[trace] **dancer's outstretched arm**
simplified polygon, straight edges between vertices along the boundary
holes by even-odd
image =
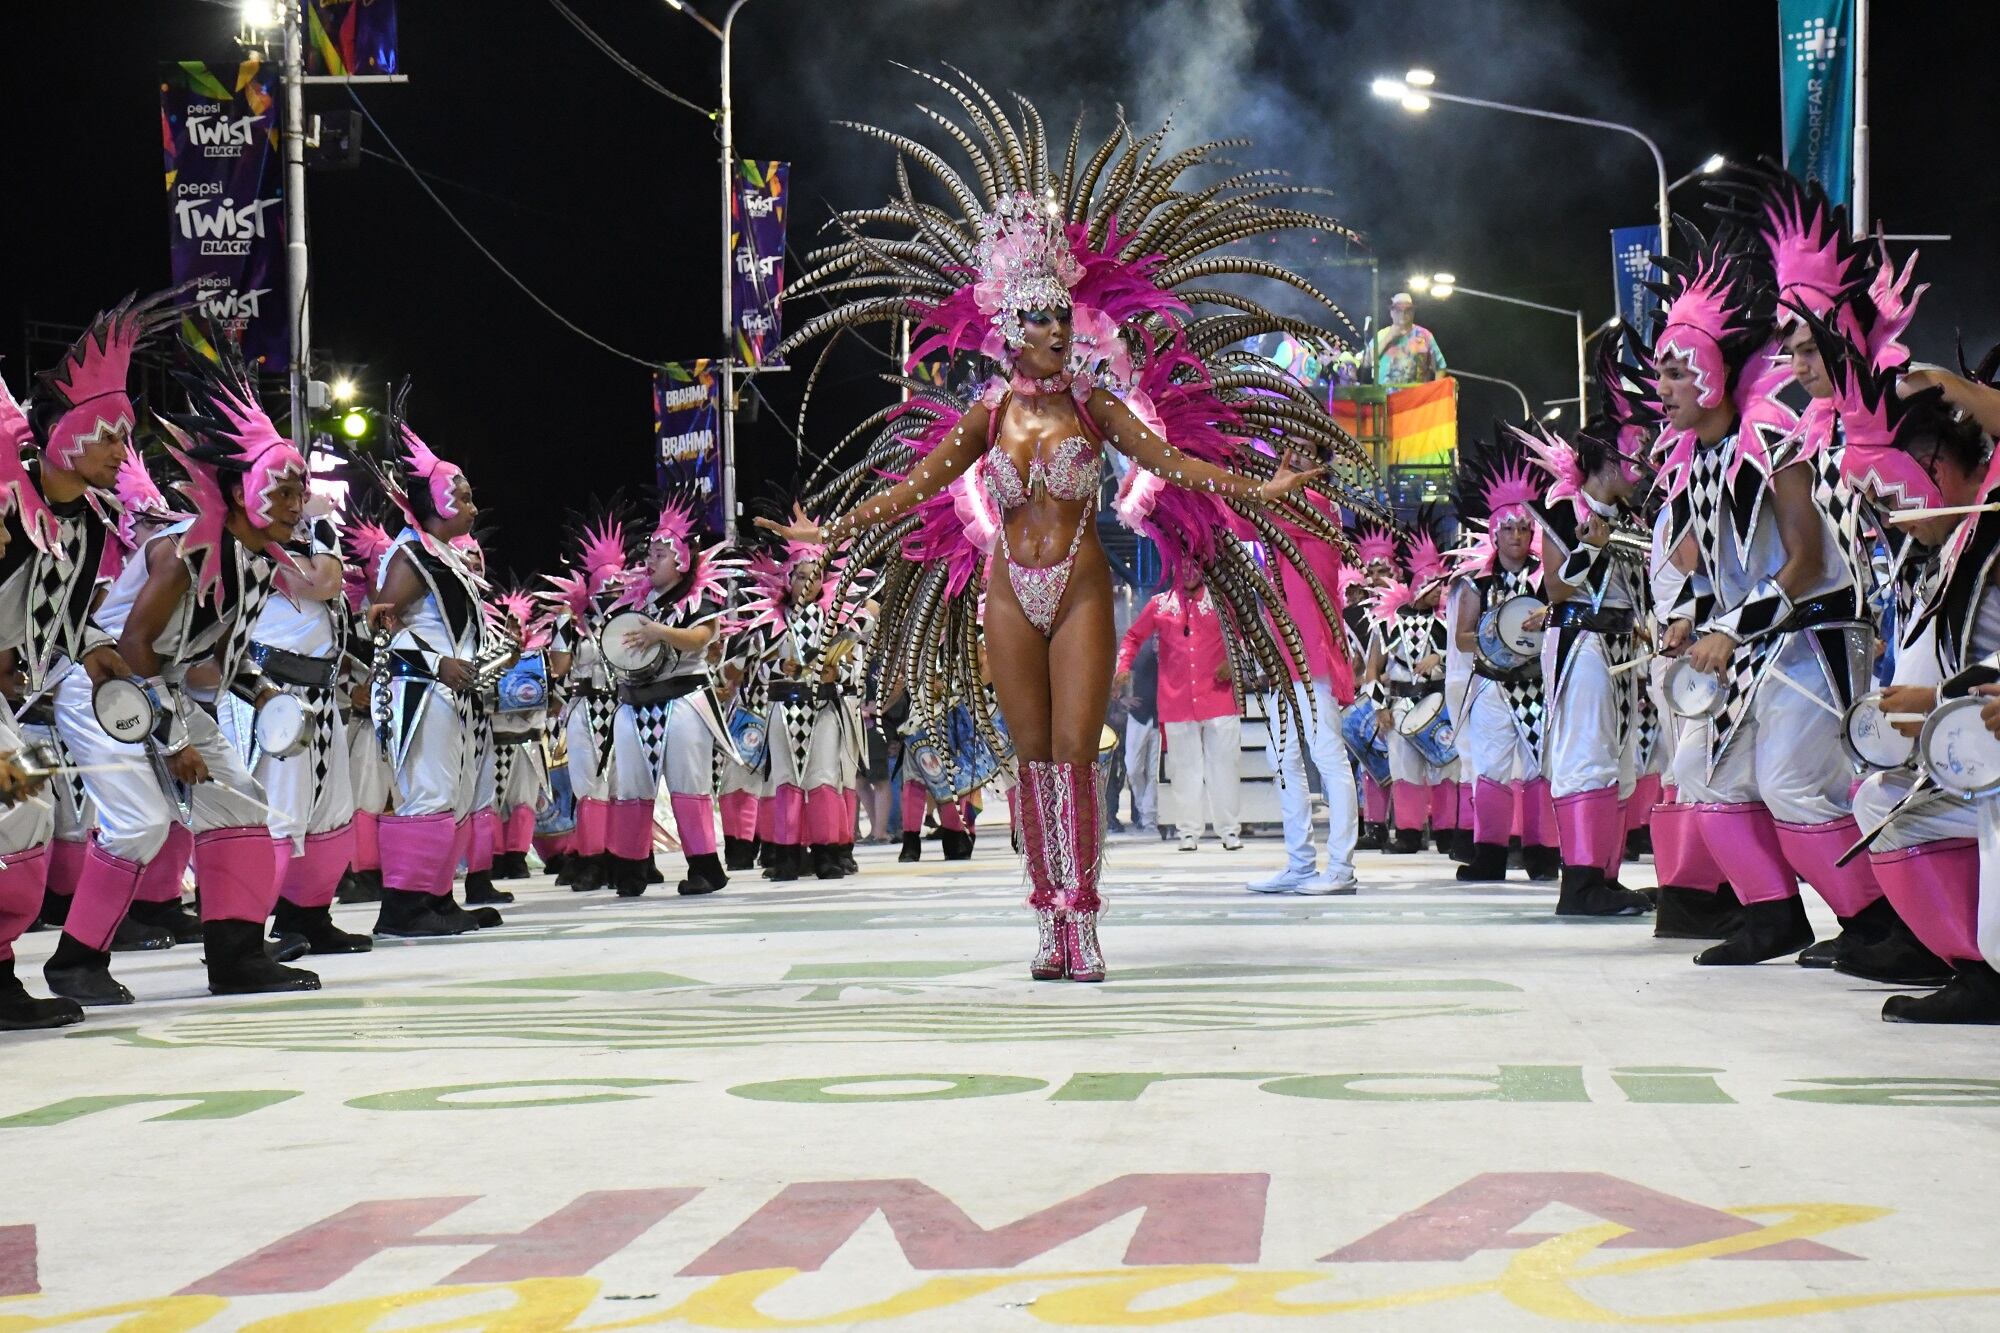
[[[1100,388],[1093,391],[1088,401],[1088,412],[1106,442],[1170,483],[1186,489],[1212,493],[1227,499],[1255,503],[1269,503],[1288,495],[1326,472],[1323,466],[1304,471],[1292,470],[1288,457],[1281,459],[1274,477],[1264,483],[1193,457],[1161,439],[1110,391]]]
[[[947,488],[970,468],[987,447],[990,411],[982,402],[968,410],[939,445],[903,480],[877,495],[870,496],[852,510],[819,526],[799,517],[787,525],[760,516],[756,524],[791,541],[804,541],[833,546],[851,537],[859,530],[890,522]]]

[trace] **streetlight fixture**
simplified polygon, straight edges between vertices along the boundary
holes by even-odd
[[[1427,109],[1432,101],[1442,101],[1616,131],[1637,138],[1646,145],[1654,160],[1658,187],[1657,202],[1660,255],[1669,253],[1670,212],[1668,202],[1669,185],[1662,153],[1655,141],[1637,128],[1617,122],[1551,111],[1439,91],[1434,87],[1434,77],[1429,70],[1414,69],[1401,79],[1377,78],[1370,83],[1371,92],[1377,97],[1400,102],[1406,111],[1417,112]],[[1420,76],[1427,81],[1418,86],[1411,75]]]
[[[722,361],[721,443],[725,540],[733,544],[737,535],[735,443],[736,379],[731,224],[735,176],[731,58],[734,20],[748,0],[733,0],[719,26],[681,0],[664,0],[670,8],[689,17],[720,43],[720,106],[717,114],[721,144],[720,156],[722,191],[721,236],[722,271],[721,280],[723,354]]]
[[[1699,166],[1670,183],[1667,190],[1671,193],[1699,176],[1713,175],[1728,165],[1728,158],[1719,152],[1707,158]]]
[[[1434,273],[1427,280],[1429,295],[1439,298],[1448,297],[1454,292],[1563,316],[1574,321],[1576,344],[1576,366],[1579,403],[1586,401],[1588,379],[1587,342],[1584,313],[1580,310],[1570,310],[1547,304],[1462,286],[1452,273]],[[1412,278],[1412,290],[1415,295],[1417,279]]]

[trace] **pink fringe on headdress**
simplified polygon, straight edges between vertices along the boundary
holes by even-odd
[[[375,589],[377,571],[392,542],[391,536],[377,522],[350,520],[341,531],[341,540],[346,559],[343,571],[343,589],[350,608],[358,613],[364,609]]]
[[[1396,537],[1391,531],[1377,524],[1369,523],[1361,527],[1356,544],[1358,562],[1362,567],[1379,560],[1394,566],[1398,564],[1398,549]]]
[[[1394,581],[1377,589],[1368,602],[1369,613],[1378,624],[1386,625],[1392,623],[1400,611],[1415,601],[1415,589],[1413,584],[1400,581]]]
[[[429,449],[407,424],[399,426],[408,471],[427,486],[435,514],[448,520],[457,516],[457,509],[453,499],[453,482],[464,473],[458,466],[442,459]]]
[[[1443,575],[1447,569],[1447,563],[1430,531],[1419,529],[1409,542],[1408,574],[1412,589],[1420,589],[1434,579]]]
[[[34,443],[32,424],[4,381],[0,377],[0,516],[10,512],[19,512],[23,528],[33,545],[44,553],[57,549],[58,523],[22,464],[23,452]]]
[[[46,446],[53,465],[73,472],[86,442],[108,429],[131,432],[136,414],[128,389],[130,363],[141,343],[173,313],[166,304],[176,293],[164,293],[141,300],[131,296],[109,311],[102,312],[44,381],[66,408],[48,431]]]
[[[586,528],[578,561],[590,596],[600,594],[626,566],[628,541],[622,521],[614,515],[606,515],[593,527]]]
[[[1510,430],[1525,446],[1534,462],[1547,472],[1552,480],[1544,498],[1545,504],[1553,506],[1568,500],[1579,520],[1587,518],[1589,508],[1583,497],[1584,477],[1576,451],[1570,443],[1535,423],[1530,431],[1511,426]]]

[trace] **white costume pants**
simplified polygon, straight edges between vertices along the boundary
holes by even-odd
[[[286,685],[283,691],[299,699],[308,711],[308,743],[298,753],[280,758],[258,751],[251,770],[263,786],[271,810],[264,819],[274,839],[291,840],[296,855],[307,835],[336,831],[352,821],[355,809],[349,763],[350,751],[346,725],[328,690]],[[218,724],[240,753],[248,752],[256,713],[240,699],[230,696],[218,701]]]
[[[621,703],[615,716],[610,798],[615,801],[655,800],[662,777],[670,794],[706,797],[712,795],[715,741],[692,695],[638,708]]]
[[[1467,691],[1466,716],[1455,729],[1456,747],[1469,765],[1468,782],[1483,778],[1498,784],[1531,781],[1541,776],[1540,760],[1528,743],[1499,683],[1475,674]]]
[[[1822,704],[1805,697],[1786,684],[1767,677],[1758,688],[1747,713],[1712,772],[1707,771],[1712,724],[1707,718],[1690,723],[1679,735],[1673,770],[1681,801],[1726,804],[1763,803],[1779,824],[1821,825],[1849,815],[1852,769],[1841,740],[1843,723],[1833,709],[1832,696],[1812,650],[1803,638],[1796,637],[1776,654],[1775,670],[1782,670]]]
[[[442,686],[429,686],[429,697],[401,763],[395,768],[396,814],[411,818],[446,813],[463,820],[474,810],[480,768],[473,719],[459,711],[456,694]]]
[[[364,714],[345,719],[348,742],[348,768],[354,810],[380,815],[391,810],[393,791],[393,770],[378,742],[370,719]]]
[[[1170,785],[1167,816],[1182,837],[1201,834],[1204,821],[1204,797],[1208,820],[1221,837],[1234,837],[1239,829],[1239,780],[1240,720],[1235,714],[1196,722],[1171,722],[1165,724],[1167,774]]]
[[[1583,631],[1574,642],[1561,688],[1549,701],[1545,722],[1543,766],[1554,798],[1616,786],[1622,797],[1630,794],[1635,781],[1632,744],[1618,745],[1619,682],[1610,675],[1610,663],[1600,634]],[[1546,639],[1545,680],[1554,678],[1556,632]]]
[[[1358,807],[1354,772],[1340,733],[1341,712],[1325,679],[1293,682],[1294,699],[1307,728],[1303,753],[1291,729],[1272,724],[1266,754],[1279,778],[1278,791],[1290,869],[1307,874],[1317,873],[1317,854],[1313,841],[1310,791],[1304,762],[1308,753],[1319,775],[1328,811],[1327,877],[1341,884],[1354,879],[1353,855],[1358,834]],[[1266,708],[1267,716],[1276,717],[1275,703]]]
[[[1126,765],[1127,780],[1132,794],[1133,818],[1136,825],[1150,828],[1158,823],[1158,781],[1160,765],[1161,738],[1158,722],[1143,722],[1129,716],[1125,723]]]

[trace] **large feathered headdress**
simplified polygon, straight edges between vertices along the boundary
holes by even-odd
[[[40,386],[50,397],[54,416],[41,435],[49,464],[73,472],[86,445],[110,433],[129,437],[135,425],[136,409],[129,391],[130,366],[135,353],[157,333],[173,323],[182,313],[175,303],[184,289],[177,288],[141,299],[131,295],[112,309],[99,314],[57,367],[38,376]]]
[[[168,449],[189,476],[188,494],[196,506],[195,523],[180,537],[181,554],[196,562],[196,597],[208,598],[220,584],[222,535],[228,512],[226,482],[240,484],[242,507],[253,526],[266,527],[272,522],[272,501],[277,488],[291,481],[303,487],[309,475],[306,460],[263,411],[239,354],[227,340],[210,339],[219,360],[191,350],[175,377],[189,394],[190,411],[161,418],[169,437]],[[289,564],[274,545],[267,553]]]

